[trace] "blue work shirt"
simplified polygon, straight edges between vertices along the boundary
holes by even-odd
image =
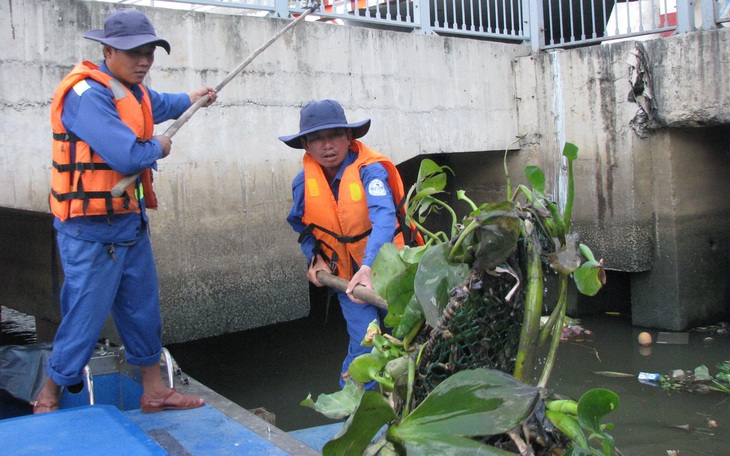
[[[91,88],[79,95],[73,90],[69,90],[64,99],[62,117],[62,122],[67,131],[74,134],[82,140],[113,169],[124,175],[136,173],[148,168],[157,169],[156,161],[164,156],[161,145],[155,138],[139,143],[135,134],[120,118],[111,90],[102,84],[92,79],[85,79]],[[141,213],[114,214],[110,220],[106,215],[96,216],[82,216],[70,218],[63,222],[56,218],[53,227],[69,236],[89,241],[109,243],[133,241],[139,236],[139,231],[147,227],[147,218],[143,200],[140,204]],[[148,88],[153,118],[155,124],[179,117],[190,107],[191,103],[188,93],[158,93]],[[137,84],[131,87],[127,86],[140,103],[144,95]],[[113,77],[103,61],[98,69]]]
[[[397,225],[395,207],[391,188],[388,184],[388,173],[379,162],[361,167],[360,172],[361,180],[365,189],[369,188],[371,182],[378,179],[384,184],[385,194],[374,196],[367,191],[365,192],[368,211],[368,216],[372,226],[372,231],[368,237],[362,265],[371,266],[381,246],[386,243],[393,241]],[[293,206],[287,218],[288,222],[297,233],[301,233],[307,227],[302,221],[304,210],[304,170],[301,170],[294,179],[292,184]],[[340,182],[345,169],[354,163],[358,155],[350,149],[334,179],[330,183],[330,188],[336,200],[338,200]],[[301,243],[301,249],[310,264],[313,256],[313,250],[316,240],[313,234],[305,236]]]

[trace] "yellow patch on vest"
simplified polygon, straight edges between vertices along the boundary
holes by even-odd
[[[308,180],[307,178],[307,187],[309,191],[310,196],[315,197],[319,196],[319,190],[317,181],[313,178],[309,178]]]
[[[351,200],[354,201],[360,201],[362,198],[361,186],[357,183],[354,182],[349,184],[350,194]]]

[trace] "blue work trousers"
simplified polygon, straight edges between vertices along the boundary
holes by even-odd
[[[338,292],[338,297],[346,323],[349,339],[348,352],[342,366],[342,376],[346,373],[352,361],[357,357],[363,354],[371,353],[372,347],[366,347],[360,345],[365,336],[369,325],[373,320],[377,320],[380,324],[387,314],[387,311],[372,305],[363,305],[352,302],[345,292]],[[372,389],[376,386],[374,381],[365,385],[366,389]],[[341,387],[345,387],[345,382],[341,375],[339,383]]]
[[[68,386],[80,383],[83,379],[83,369],[91,359],[107,317],[111,313],[126,352],[127,361],[132,365],[149,366],[159,361],[161,353],[161,321],[158,280],[149,235],[146,229],[141,229],[138,241],[109,244],[81,240],[57,232],[58,246],[65,277],[60,297],[61,301],[62,320],[55,337],[46,372],[49,377],[59,385]]]

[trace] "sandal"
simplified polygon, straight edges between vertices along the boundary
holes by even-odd
[[[151,398],[147,394],[143,394],[141,399],[140,408],[143,413],[151,413],[160,412],[164,410],[184,410],[202,407],[205,403],[203,399],[193,396],[184,395],[173,388],[164,397],[155,399]]]
[[[59,409],[58,400],[52,400],[46,401],[39,395],[35,401],[28,403],[33,406],[33,414],[38,414],[56,411]]]

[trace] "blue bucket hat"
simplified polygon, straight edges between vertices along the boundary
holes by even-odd
[[[113,48],[125,51],[149,44],[154,44],[163,48],[170,54],[170,44],[165,40],[158,38],[151,22],[145,15],[136,9],[127,8],[115,11],[109,14],[105,20],[103,29],[97,29],[86,32],[83,36],[88,39],[100,42]]]
[[[288,136],[280,136],[279,139],[292,148],[303,149],[301,138],[307,134],[322,130],[340,128],[347,128],[352,130],[353,139],[359,138],[365,135],[369,131],[371,120],[369,119],[351,124],[348,123],[343,109],[337,101],[326,99],[319,101],[313,101],[302,108],[300,112],[300,132],[296,134]]]

